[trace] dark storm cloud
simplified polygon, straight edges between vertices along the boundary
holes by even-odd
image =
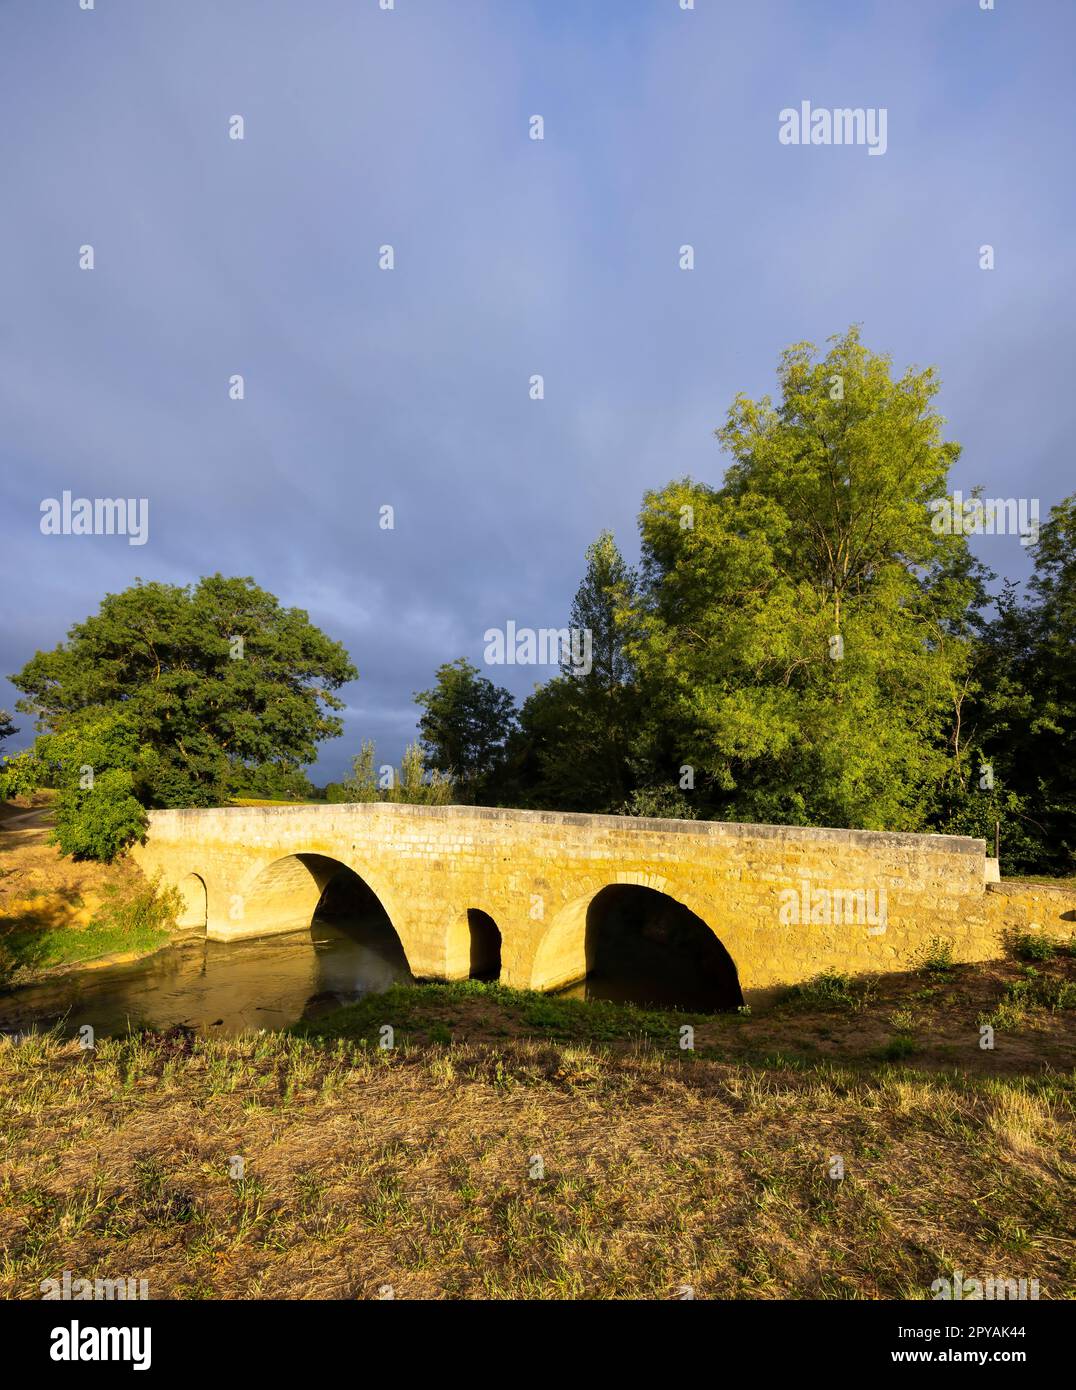
[[[346,692],[348,737],[326,749],[319,775],[337,775],[362,736],[394,759],[415,728],[411,694],[458,654],[480,663],[486,627],[563,624],[587,542],[608,525],[630,555],[642,492],[686,471],[716,482],[722,461],[712,434],[735,392],[770,390],[779,349],[862,322],[867,344],[941,371],[951,434],[966,446],[955,482],[1053,502],[1073,486],[1063,440],[1073,309],[1067,243],[1073,215],[1065,66],[1075,24],[1063,3],[983,14],[973,4],[849,7],[790,3],[681,10],[673,3],[542,5],[399,3],[205,3],[9,6],[0,11],[5,218],[1,221],[4,607],[0,670],[9,673],[137,575],[185,583],[211,571],[250,575],[344,642],[362,675]],[[887,107],[889,150],[783,147],[777,141],[778,111],[807,97],[819,105]],[[39,504],[63,492],[150,499],[150,542],[40,535]],[[995,569],[1023,575],[1027,559],[1015,537],[981,543]],[[523,695],[546,670],[506,668],[488,673]],[[994,243],[998,270],[979,271],[977,249]],[[681,244],[695,245],[696,270],[677,270]],[[545,116],[546,140],[526,138],[531,114]],[[94,244],[95,271],[76,268],[81,244]],[[231,374],[243,373],[246,400],[227,399]],[[377,269],[381,244],[395,247],[396,270]],[[528,399],[531,374],[545,376],[546,400]],[[245,140],[227,139],[231,115],[244,116]],[[378,529],[383,504],[396,508],[396,530]]]

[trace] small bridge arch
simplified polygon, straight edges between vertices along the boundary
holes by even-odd
[[[177,927],[187,930],[206,930],[208,915],[208,894],[206,882],[199,874],[192,872],[180,878],[176,885],[181,904],[177,912],[176,921]]]

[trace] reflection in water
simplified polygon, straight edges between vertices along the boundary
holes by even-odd
[[[386,934],[382,922],[365,917],[355,922],[316,920],[309,931],[232,943],[200,941],[170,948],[140,962],[75,973],[0,994],[0,1030],[11,1031],[49,1025],[64,1017],[64,1032],[74,1036],[82,1024],[90,1023],[101,1037],[126,1032],[129,1026],[167,1027],[181,1023],[213,1036],[287,1025],[412,979],[395,933]]]

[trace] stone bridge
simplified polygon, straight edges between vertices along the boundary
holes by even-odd
[[[226,940],[308,928],[323,891],[343,866],[360,876],[385,909],[416,978],[452,980],[471,974],[475,917],[486,913],[500,933],[500,980],[510,986],[548,990],[582,979],[588,970],[588,918],[597,897],[618,884],[645,887],[682,905],[704,923],[730,954],[745,999],[832,969],[855,974],[906,968],[932,936],[947,938],[958,962],[995,958],[1004,926],[1032,925],[1024,899],[987,892],[984,841],[958,837],[455,807],[366,804],[155,811],[151,814],[147,842],[135,852],[144,872],[180,889],[185,903],[182,926],[204,927],[210,939]],[[1046,911],[1071,920],[1071,902],[1058,898]]]

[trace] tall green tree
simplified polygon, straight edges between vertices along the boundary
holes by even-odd
[[[0,708],[0,743],[18,732],[18,728],[14,724],[11,714],[6,710]]]
[[[35,716],[39,731],[59,734],[113,711],[122,711],[141,749],[134,775],[134,793],[144,805],[210,805],[220,801],[255,768],[273,766],[288,770],[315,760],[318,742],[343,731],[335,711],[343,707],[334,691],[357,675],[343,647],[316,628],[302,610],[284,607],[250,578],[226,578],[218,574],[190,586],[140,582],[103,600],[98,612],[72,628],[67,640],[48,652],[38,652],[12,680],[24,694],[17,707]]]
[[[590,670],[577,670],[570,653],[562,663],[563,674],[579,679],[593,692],[617,693],[633,678],[634,670],[625,645],[625,632],[622,614],[634,604],[638,581],[635,572],[624,560],[611,532],[604,530],[586,550],[584,576],[573,599],[570,612],[571,630],[588,635],[587,647],[591,657]]]
[[[1033,550],[1035,567],[1031,583],[1028,653],[1020,668],[1026,688],[1034,694],[1032,717],[1023,737],[1028,757],[1019,772],[1025,791],[1039,793],[1053,865],[1068,874],[1076,870],[1076,493],[1052,508]],[[1021,766],[1016,758],[1014,771]]]
[[[821,358],[811,344],[796,344],[783,354],[778,371],[779,398],[737,396],[717,436],[732,458],[720,488],[683,480],[647,496],[641,518],[644,589],[628,651],[644,688],[651,764],[690,768],[712,814],[737,819],[897,829],[923,826],[950,760],[946,751],[955,694],[965,680],[974,644],[965,619],[978,583],[961,534],[947,535],[931,526],[930,503],[946,496],[948,474],[960,447],[944,440],[934,400],[939,384],[931,369],[893,376],[889,359],[865,349],[855,328],[834,339]]]
[[[414,696],[423,711],[419,723],[422,749],[428,768],[451,777],[463,799],[478,800],[503,764],[506,744],[516,725],[517,716],[514,698],[508,690],[496,686],[463,657],[438,667],[435,686]]]
[[[951,797],[943,827],[992,837],[995,820],[1000,823],[1003,872],[1029,871],[1071,874],[1076,870],[1076,498],[1074,494],[1053,507],[1032,548],[1034,570],[1024,598],[1015,584],[1007,584],[998,601],[996,615],[985,630],[979,663],[981,675],[970,717],[975,733],[978,763],[987,769],[962,797]]]
[[[381,800],[375,763],[376,754],[375,745],[372,740],[363,740],[359,752],[353,760],[351,771],[340,785],[339,801],[357,803]]]
[[[561,676],[537,688],[524,704],[520,714],[521,740],[527,751],[529,798],[533,804],[571,810],[608,812],[620,809],[633,785],[632,745],[638,705],[632,664],[626,649],[628,630],[624,617],[636,603],[637,575],[625,562],[610,532],[605,531],[587,548],[585,573],[573,600],[570,617],[574,648],[565,655]],[[576,664],[582,654],[590,661]]]

